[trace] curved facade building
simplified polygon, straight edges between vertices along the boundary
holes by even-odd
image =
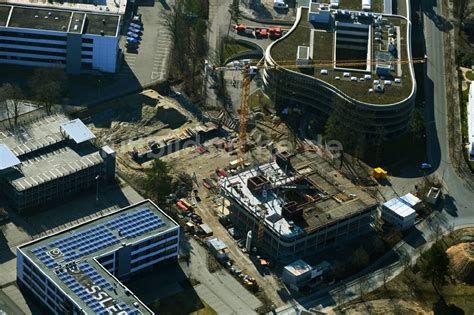
[[[411,56],[410,38],[411,26],[410,21],[403,17],[344,10],[335,10],[313,2],[310,6],[298,8],[296,22],[286,35],[269,46],[265,53],[265,69],[263,75],[265,93],[270,97],[280,112],[295,109],[302,112],[306,117],[311,116],[323,124],[336,107],[349,126],[355,126],[369,137],[383,133],[385,137],[396,137],[407,131],[415,99],[416,85]]]

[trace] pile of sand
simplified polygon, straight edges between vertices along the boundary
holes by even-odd
[[[461,281],[470,284],[474,284],[474,243],[461,243],[457,245],[450,247],[447,251],[450,261],[451,267],[456,277]]]

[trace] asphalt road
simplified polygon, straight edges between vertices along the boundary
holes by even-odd
[[[400,262],[397,254],[404,253],[410,257],[412,262],[416,261],[422,251],[430,247],[437,233],[436,228],[440,227],[442,232],[446,233],[450,230],[474,225],[474,193],[467,185],[465,181],[457,176],[450,159],[448,147],[448,136],[447,101],[446,96],[443,34],[439,27],[440,4],[441,0],[422,1],[424,31],[428,61],[426,66],[425,89],[427,132],[427,153],[429,161],[434,167],[434,171],[444,182],[446,192],[444,208],[441,212],[434,213],[431,217],[417,225],[413,231],[389,253],[375,262],[361,273],[344,282],[322,290],[301,300],[278,309],[277,314],[293,314],[303,308],[310,308],[320,304],[324,307],[335,306],[338,295],[342,295],[345,301],[357,298],[360,292],[359,282],[367,281],[369,291],[377,288],[383,285],[382,273],[387,269],[391,279],[400,273],[404,267]]]

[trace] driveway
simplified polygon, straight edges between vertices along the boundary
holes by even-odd
[[[313,307],[319,304],[326,306],[335,306],[335,296],[342,293],[343,298],[347,301],[358,297],[358,284],[363,279],[368,279],[369,291],[373,290],[383,285],[382,276],[384,269],[388,269],[390,274],[389,280],[399,274],[404,268],[399,261],[399,253],[403,252],[408,254],[412,262],[416,261],[421,252],[429,248],[433,242],[437,227],[445,234],[452,230],[474,225],[474,194],[463,179],[459,178],[452,166],[448,149],[447,102],[446,98],[443,35],[436,23],[436,19],[429,18],[434,14],[441,15],[441,0],[435,1],[422,1],[422,7],[424,14],[424,35],[426,43],[426,52],[429,57],[426,67],[425,88],[427,127],[427,152],[429,158],[437,168],[435,173],[444,180],[447,195],[443,211],[434,213],[426,220],[417,225],[413,231],[390,252],[375,262],[362,272],[341,283],[325,289],[297,302],[277,309],[277,314],[294,314],[296,310]],[[427,2],[433,2],[438,5],[434,5]],[[397,181],[404,181],[400,177]]]
[[[117,77],[122,79],[131,78],[135,78],[143,86],[166,79],[168,71],[169,59],[172,44],[171,37],[164,23],[163,15],[167,12],[171,10],[172,0],[164,0],[153,2],[141,0],[137,2],[136,11],[142,15],[143,31],[138,49],[134,52],[127,52],[125,46],[126,36],[121,37],[121,46],[124,52],[124,64]],[[124,24],[125,25],[122,34],[126,34],[132,16],[128,15]]]
[[[191,237],[187,245],[179,246],[183,249],[189,246],[186,250],[190,251],[190,260],[189,264],[181,264],[183,271],[191,278],[195,279],[201,283],[194,287],[200,298],[213,308],[219,314],[257,314],[254,310],[262,305],[260,301],[248,291],[234,278],[224,270],[220,270],[213,273],[209,272],[207,266],[207,250]]]

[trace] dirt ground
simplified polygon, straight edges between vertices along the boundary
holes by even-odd
[[[265,19],[286,20],[291,21],[295,20],[296,14],[295,4],[296,0],[285,1],[289,5],[289,9],[275,10],[273,6],[274,0],[261,0],[261,6],[248,6],[242,3],[246,1],[241,1],[240,9],[244,15],[259,19]],[[252,0],[247,1],[252,2]]]
[[[381,300],[402,300],[412,305],[416,305],[425,310],[430,310],[429,314],[459,314],[474,314],[474,287],[457,281],[451,277],[446,285],[442,287],[442,295],[446,302],[447,306],[441,306],[439,299],[430,282],[423,279],[418,270],[407,269],[398,276],[386,284],[385,288],[382,287],[368,294],[363,300],[371,302]],[[440,241],[447,247],[451,246],[460,242],[465,232],[473,233],[472,229],[458,230],[448,236],[446,236]],[[394,314],[396,309],[387,303],[386,314]],[[349,304],[349,306],[356,306],[357,304]]]
[[[430,315],[434,312],[425,310],[424,308],[417,303],[413,302],[406,301],[401,299],[380,299],[357,304],[346,307],[341,310],[336,312],[332,311],[327,314],[332,315],[338,314],[351,315],[366,314],[379,315],[396,314],[405,315],[409,315],[413,314],[420,315]]]

